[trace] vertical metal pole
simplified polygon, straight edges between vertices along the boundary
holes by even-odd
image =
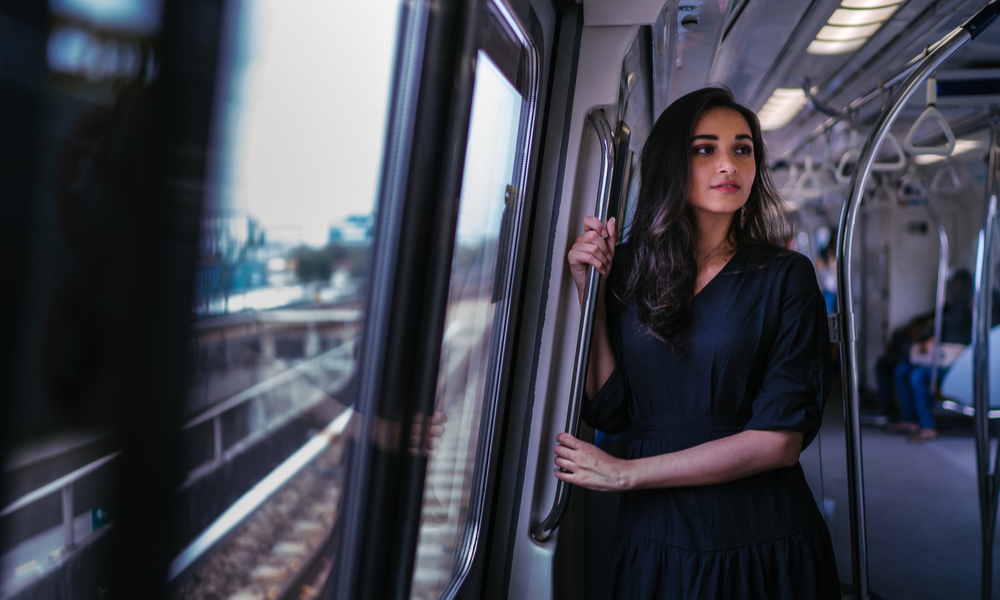
[[[858,212],[877,152],[895,120],[911,96],[940,65],[973,37],[964,28],[958,28],[943,39],[901,83],[881,115],[871,135],[863,148],[850,182],[842,211],[837,238],[839,322],[842,377],[844,400],[849,502],[851,522],[852,574],[855,600],[869,599],[866,532],[864,505],[863,469],[860,433],[857,345],[858,336],[855,321],[853,294],[853,244]]]
[[[222,460],[223,453],[221,423],[221,414],[213,417],[213,431],[214,453],[214,459],[217,463]]]
[[[943,316],[943,310],[946,298],[947,275],[950,258],[949,242],[946,230],[928,203],[925,207],[936,227],[938,233],[940,246],[935,305],[932,353],[930,389],[932,393],[937,391],[940,367],[940,346],[942,342]]]
[[[861,233],[860,252],[860,262],[861,266],[860,273],[860,302],[861,308],[859,321],[860,325],[858,356],[859,369],[858,378],[859,389],[865,389],[867,382],[867,362],[868,302],[868,251],[867,247],[868,229],[868,213],[862,212],[860,216],[860,229]]]
[[[981,229],[979,233],[975,280],[975,293],[973,305],[973,393],[978,487],[981,523],[982,558],[981,573],[981,597],[988,600],[992,595],[992,560],[995,532],[997,501],[996,487],[998,480],[996,474],[996,465],[991,465],[990,454],[989,409],[990,405],[990,356],[989,339],[992,309],[993,257],[993,245],[997,216],[997,170],[1000,166],[1000,124],[994,124],[991,137],[988,175],[985,191],[986,199]]]
[[[73,483],[69,483],[61,489],[64,532],[64,553],[72,550],[75,546],[74,526]]]

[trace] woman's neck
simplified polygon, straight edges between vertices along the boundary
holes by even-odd
[[[729,256],[734,249],[729,234],[730,226],[733,215],[713,215],[700,215],[696,219],[697,260],[699,264],[704,264],[719,256]]]

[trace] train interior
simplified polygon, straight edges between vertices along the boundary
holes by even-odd
[[[0,245],[4,251],[0,377],[0,600],[165,598],[170,600],[381,599],[608,599],[609,556],[619,497],[563,485],[552,474],[555,436],[565,430],[612,447],[615,440],[579,421],[593,306],[580,303],[565,258],[587,214],[617,218],[625,242],[638,198],[641,149],[657,117],[675,99],[707,85],[724,85],[760,118],[772,176],[786,205],[790,247],[811,259],[827,304],[836,370],[821,432],[799,459],[832,535],[844,598],[1000,598],[995,532],[999,490],[1000,376],[1000,220],[1000,28],[993,0],[157,0],[50,0],[0,5]],[[934,416],[932,435],[900,427],[900,364],[925,365],[928,378],[914,384]]]

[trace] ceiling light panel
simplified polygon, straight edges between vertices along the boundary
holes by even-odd
[[[781,128],[789,122],[802,110],[806,102],[805,94],[802,89],[786,88],[777,88],[758,113],[762,129],[766,131]]]
[[[832,55],[843,54],[858,49],[863,45],[867,38],[860,38],[856,40],[837,42],[832,42],[817,40],[812,41],[807,48],[807,53],[815,55]]]
[[[891,6],[882,8],[868,10],[840,8],[835,11],[828,21],[828,25],[843,26],[854,26],[876,24],[880,24],[895,12],[898,6]]]
[[[866,38],[870,37],[881,26],[881,22],[869,25],[849,27],[832,26],[828,25],[823,27],[817,35],[816,39],[822,41],[845,41]]]
[[[840,8],[834,11],[827,23],[820,31],[813,42],[807,47],[807,53],[817,55],[833,55],[851,52],[862,46],[867,39],[876,32],[887,19],[895,12],[902,0],[842,0]]]

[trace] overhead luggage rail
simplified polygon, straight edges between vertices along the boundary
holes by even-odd
[[[841,312],[832,316],[835,331],[839,332],[843,381],[847,459],[852,555],[852,580],[855,600],[868,600],[870,596],[868,577],[866,532],[860,427],[857,342],[858,338],[855,323],[853,288],[853,256],[854,234],[865,188],[872,171],[876,155],[890,128],[918,87],[948,59],[995,20],[1000,8],[995,0],[981,9],[969,20],[943,38],[893,80],[901,81],[883,111],[862,150],[850,182],[841,215],[837,241],[838,299]],[[983,598],[989,598],[991,590],[991,563],[986,561],[986,554],[992,552],[992,547],[984,547]],[[986,482],[980,477],[981,503],[983,499],[982,489]],[[863,98],[850,105],[855,108]],[[985,418],[986,410],[978,411]],[[994,482],[990,490],[997,490]]]

